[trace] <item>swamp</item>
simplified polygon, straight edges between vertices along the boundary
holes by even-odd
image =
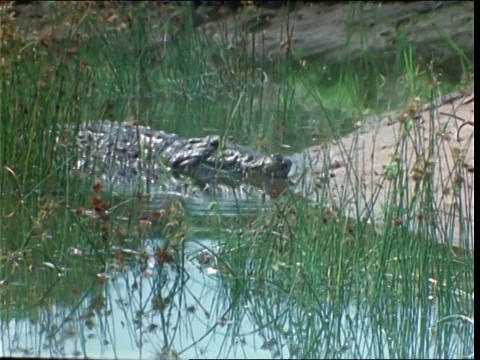
[[[473,2],[276,2],[272,1],[206,2],[135,2],[127,1],[45,2],[1,1],[0,8],[0,344],[1,357],[134,359],[251,358],[474,358],[474,131]],[[75,173],[81,155],[65,142],[66,128],[99,120],[125,123],[135,130],[145,126],[187,139],[219,137],[218,157],[227,140],[262,154],[276,154],[292,163],[286,188],[273,192],[258,185],[251,197],[230,188],[228,197],[181,178],[181,188],[197,188],[197,192],[165,191],[165,183],[122,192],[99,179],[94,172]],[[87,148],[82,155],[88,161],[96,150]]]

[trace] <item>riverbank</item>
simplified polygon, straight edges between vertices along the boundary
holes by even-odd
[[[414,233],[425,224],[435,229],[435,236],[439,243],[444,243],[463,248],[474,250],[474,92],[470,90],[447,97],[443,104],[418,113],[419,104],[412,103],[403,110],[372,117],[376,121],[364,123],[358,131],[331,143],[312,147],[294,156],[294,163],[303,164],[309,162],[311,166],[305,166],[305,182],[298,185],[305,196],[314,197],[320,192],[319,188],[312,187],[312,178],[320,179],[316,184],[329,184],[329,196],[332,206],[343,208],[353,218],[367,219],[377,223],[391,222],[399,226],[408,226]]]

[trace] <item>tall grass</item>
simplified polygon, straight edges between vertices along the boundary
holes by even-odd
[[[190,137],[210,134],[231,135],[239,142],[264,152],[293,151],[351,132],[358,120],[370,114],[401,107],[411,98],[429,99],[452,90],[457,84],[441,83],[436,67],[419,61],[408,44],[400,40],[393,67],[390,59],[374,58],[365,50],[361,63],[324,64],[314,58],[298,63],[288,60],[270,64],[263,57],[258,63],[244,47],[232,49],[223,37],[206,37],[196,30],[190,7],[179,7],[181,30],[170,36],[176,20],[155,23],[146,3],[130,7],[117,7],[113,23],[102,21],[93,7],[76,4],[66,35],[58,42],[54,38],[31,42],[14,36],[3,38],[0,83],[0,217],[2,300],[2,320],[36,318],[34,314],[58,304],[70,309],[65,320],[55,324],[55,338],[74,317],[79,322],[96,315],[110,302],[83,307],[86,300],[99,298],[112,273],[127,273],[136,266],[144,272],[149,255],[142,248],[147,242],[160,237],[163,243],[154,252],[158,267],[153,273],[152,293],[145,294],[149,301],[131,304],[131,312],[138,310],[136,322],[149,305],[161,318],[166,353],[178,330],[169,327],[168,315],[182,307],[189,278],[186,268],[185,243],[199,234],[198,229],[216,237],[220,246],[206,249],[214,254],[221,279],[215,305],[204,305],[199,294],[195,304],[206,312],[235,322],[227,328],[223,348],[235,345],[247,320],[255,327],[254,333],[274,357],[441,357],[468,356],[473,348],[473,324],[461,320],[473,318],[473,256],[467,252],[456,252],[436,246],[431,227],[418,223],[395,226],[395,218],[416,218],[402,195],[405,174],[400,173],[390,184],[392,197],[385,211],[385,226],[374,227],[328,206],[328,193],[322,193],[317,204],[288,193],[272,203],[271,208],[231,219],[218,214],[206,217],[192,216],[181,202],[166,200],[165,204],[153,204],[143,197],[118,197],[89,186],[92,182],[70,177],[70,168],[77,156],[57,143],[64,124],[100,119],[136,122]],[[52,5],[51,14],[58,33],[64,30],[58,17],[65,14]],[[150,40],[161,32],[168,41],[160,46],[150,46]],[[432,193],[427,181],[421,193],[426,204]],[[466,70],[473,67],[458,49]],[[177,270],[176,276],[162,269],[168,265]],[[285,33],[291,31],[286,13]],[[214,323],[209,333],[220,327]]]

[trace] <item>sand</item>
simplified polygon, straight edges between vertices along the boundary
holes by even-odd
[[[408,104],[405,109],[370,118],[355,132],[329,144],[312,147],[292,156],[299,169],[307,165],[305,181],[297,181],[296,192],[327,204],[353,218],[367,220],[379,225],[388,221],[397,226],[409,226],[411,231],[430,229],[434,231],[438,242],[474,250],[474,94],[472,90],[461,93],[451,94],[435,104],[421,106],[417,103]],[[410,210],[396,212],[397,207]]]

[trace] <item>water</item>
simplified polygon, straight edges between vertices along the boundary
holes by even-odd
[[[182,358],[217,357],[251,357],[270,358],[270,352],[261,348],[263,342],[255,330],[255,324],[246,321],[242,322],[240,333],[233,336],[229,334],[233,325],[228,318],[229,300],[225,296],[218,272],[214,267],[201,265],[196,258],[206,247],[215,248],[216,240],[205,239],[189,243],[185,251],[187,255],[183,270],[167,265],[162,269],[156,266],[153,256],[127,273],[112,272],[102,293],[88,292],[74,309],[55,305],[51,308],[39,310],[36,319],[20,318],[2,322],[2,333],[1,352],[3,356],[120,358],[127,359],[158,358],[166,344]],[[151,253],[155,247],[162,244],[162,240],[150,240],[145,243],[145,249]],[[162,310],[161,298],[171,300]]]
[[[402,349],[412,356],[445,357],[473,357],[473,325],[458,318],[452,321],[451,339],[444,339],[435,331],[440,303],[433,300],[427,308],[401,307],[390,311],[387,304],[375,304],[378,316],[374,314],[368,300],[351,302],[338,309],[327,301],[318,304],[317,308],[307,309],[291,301],[273,285],[259,293],[250,292],[239,298],[221,277],[226,277],[214,259],[221,243],[220,239],[208,238],[185,241],[184,257],[179,261],[158,266],[153,253],[165,243],[161,238],[145,240],[143,248],[148,255],[140,261],[133,261],[127,272],[112,267],[106,275],[106,285],[85,290],[76,305],[69,307],[56,304],[46,308],[33,309],[32,314],[1,321],[2,340],[0,352],[2,356],[25,357],[77,357],[133,359],[242,358],[278,358],[325,357],[348,358],[398,357]],[[401,331],[408,321],[418,328],[414,333]],[[397,337],[403,332],[412,336],[408,340]],[[302,348],[310,342],[311,349]],[[443,348],[448,343],[451,349]]]

